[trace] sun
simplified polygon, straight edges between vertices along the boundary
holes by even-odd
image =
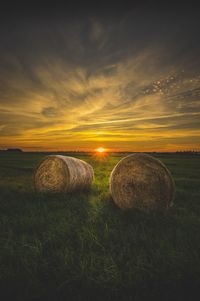
[[[103,161],[107,159],[105,158],[108,158],[109,154],[109,149],[107,148],[101,147],[99,147],[95,149],[94,156],[95,160],[99,161]]]
[[[107,150],[105,148],[101,147],[100,147],[95,150],[99,153],[103,153]]]

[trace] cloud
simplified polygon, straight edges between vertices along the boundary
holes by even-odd
[[[186,49],[184,41],[174,44],[177,32],[185,29],[185,25],[173,34],[171,23],[168,31],[166,26],[166,39],[163,38],[163,28],[157,29],[157,22],[150,25],[151,18],[147,15],[147,23],[143,24],[137,16],[133,19],[133,13],[120,20],[116,18],[107,19],[85,18],[46,24],[34,24],[9,30],[10,39],[3,38],[3,45],[0,50],[0,116],[1,123],[0,127],[1,145],[14,146],[20,146],[28,149],[32,148],[50,149],[54,148],[77,149],[90,149],[95,147],[97,143],[105,143],[107,147],[121,149],[173,149],[182,145],[195,146],[199,145],[200,76],[196,68],[192,67],[195,55],[192,50]],[[190,40],[194,36],[192,26]],[[186,56],[179,55],[182,49]]]

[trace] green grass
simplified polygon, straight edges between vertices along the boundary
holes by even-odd
[[[156,156],[165,163],[172,173],[176,184],[176,195],[174,206],[166,213],[143,213],[138,211],[124,212],[116,207],[109,196],[108,187],[108,181],[111,170],[123,155],[111,156],[102,161],[98,161],[95,157],[87,156],[80,157],[93,165],[95,172],[95,182],[90,192],[67,195],[60,194],[52,195],[40,195],[34,192],[32,177],[34,168],[45,154],[22,154],[0,153],[0,293],[3,301],[9,298],[13,300],[142,300],[195,300],[195,294],[199,294],[200,276],[200,158],[195,156],[162,155]]]

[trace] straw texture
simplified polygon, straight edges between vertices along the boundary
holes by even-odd
[[[70,192],[76,190],[81,190],[90,188],[92,184],[94,176],[93,168],[87,163],[82,160],[77,159],[72,157],[57,155],[50,155],[45,158],[39,165],[37,168],[34,176],[35,188],[38,192]]]
[[[109,184],[112,197],[115,203],[122,209],[134,208],[143,209],[167,209],[172,205],[175,189],[174,182],[170,173],[164,164],[157,159],[146,154],[133,154],[122,159],[114,168],[110,176]]]

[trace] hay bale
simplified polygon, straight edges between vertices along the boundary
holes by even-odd
[[[110,192],[115,203],[122,209],[134,208],[143,209],[168,209],[172,204],[175,188],[173,179],[169,171],[163,163],[157,159],[146,154],[133,154],[122,159],[114,168],[110,176]]]
[[[57,155],[51,155],[44,158],[37,168],[34,176],[35,188],[38,192],[70,192],[76,190],[81,190],[90,188],[92,184],[94,176],[93,168],[87,163],[81,160],[72,157]]]

